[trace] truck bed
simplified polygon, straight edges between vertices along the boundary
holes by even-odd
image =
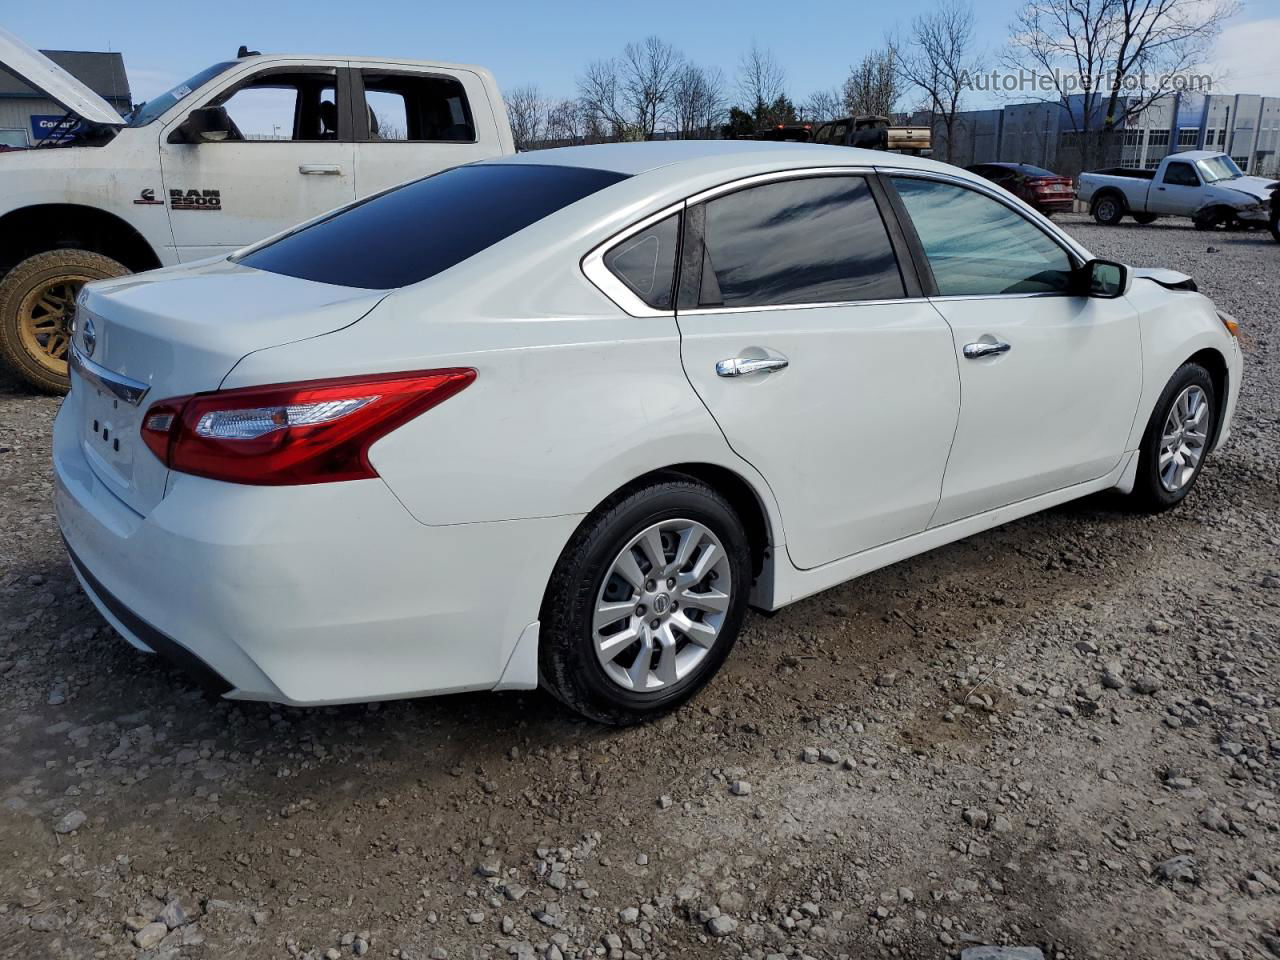
[[[1114,167],[1090,171],[1087,173],[1109,176],[1125,177],[1146,180],[1153,180],[1156,174],[1155,170],[1138,169],[1122,167]]]

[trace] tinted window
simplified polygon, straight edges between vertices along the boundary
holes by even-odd
[[[672,308],[676,261],[679,238],[679,214],[667,218],[619,243],[607,252],[604,258],[605,266],[648,305],[656,309],[667,310]]]
[[[414,75],[382,74],[366,71],[362,74],[365,92],[369,139],[391,141],[434,141],[473,142],[475,135],[470,109],[461,83],[455,78]]]
[[[412,284],[442,272],[559,209],[626,177],[615,172],[581,168],[524,164],[482,164],[455,168],[367,199],[246,255],[240,262],[254,268],[330,284],[375,289],[388,289]]]
[[[1166,167],[1163,177],[1163,182],[1174,185],[1199,186],[1199,180],[1191,164],[1186,162],[1171,162]]]
[[[1058,175],[1049,170],[1031,165],[1020,165],[1017,169],[1023,176],[1034,177],[1057,177]]]
[[[860,177],[825,177],[785,181],[747,188],[706,203],[704,264],[699,305],[733,307],[836,302],[903,297],[904,287],[886,229],[866,181]]]
[[[975,191],[948,184],[919,179],[897,178],[893,180],[913,223],[927,257],[940,295],[982,295],[1012,293],[1064,292],[1069,288],[1072,264],[1065,250],[1017,212]]]

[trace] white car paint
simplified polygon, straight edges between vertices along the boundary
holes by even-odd
[[[224,254],[392,185],[472,160],[515,153],[504,105],[493,74],[478,66],[402,59],[275,54],[246,57],[185,94],[151,123],[131,128],[98,94],[13,36],[0,31],[0,64],[78,115],[117,132],[105,144],[11,151],[0,155],[0,219],[49,204],[66,205],[112,217],[120,234],[135,231],[158,264],[166,266]],[[468,94],[475,130],[475,142],[323,141],[274,141],[169,143],[170,136],[196,107],[205,106],[258,75],[281,69],[347,68],[455,78]],[[217,208],[174,208],[170,191],[188,192],[218,191]],[[74,212],[63,208],[63,233],[74,238],[77,227]]]
[[[1217,351],[1228,368],[1229,389],[1218,444],[1225,442],[1240,380],[1241,354],[1207,298],[1136,275],[1118,300],[1046,304],[1047,297],[1011,297],[999,303],[927,297],[846,307],[682,313],[647,309],[590,279],[583,267],[625,229],[710,189],[748,178],[834,167],[850,172],[907,171],[960,181],[1031,218],[1082,260],[1089,253],[1019,202],[975,176],[926,160],[850,149],[767,143],[684,142],[573,148],[507,158],[499,162],[573,165],[632,174],[424,281],[391,291],[351,290],[218,261],[89,285],[81,311],[98,325],[96,361],[149,387],[139,408],[103,400],[79,374],[54,426],[58,518],[86,589],[121,632],[144,645],[107,596],[191,651],[231,683],[231,696],[305,704],[536,685],[539,607],[556,559],[580,521],[613,492],[655,469],[693,462],[731,473],[748,486],[763,512],[769,543],[752,602],[771,610],[870,570],[1087,493],[1132,486],[1139,440],[1161,389],[1180,364],[1201,349]],[[478,373],[470,387],[382,438],[369,451],[378,478],[298,487],[251,487],[168,471],[136,438],[145,406],[164,397],[282,382],[442,367],[471,367]],[[722,380],[707,374],[716,361],[756,347],[787,352],[791,367],[761,379]],[[977,363],[960,359],[960,348],[979,331],[1011,340],[1013,353]],[[113,468],[87,421],[108,419],[125,442],[128,467]],[[1105,387],[1107,402],[1080,393]]]

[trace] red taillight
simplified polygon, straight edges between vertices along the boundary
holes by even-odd
[[[387,433],[464,389],[475,379],[475,371],[467,367],[278,384],[161,400],[148,410],[141,430],[143,442],[172,470],[231,482],[262,485],[292,485],[370,478],[377,475],[366,456],[371,445]]]

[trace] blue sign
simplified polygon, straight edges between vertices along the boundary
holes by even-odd
[[[32,115],[30,119],[33,139],[33,143],[38,143],[45,140],[58,141],[70,138],[80,123],[79,117],[64,117],[60,115]]]

